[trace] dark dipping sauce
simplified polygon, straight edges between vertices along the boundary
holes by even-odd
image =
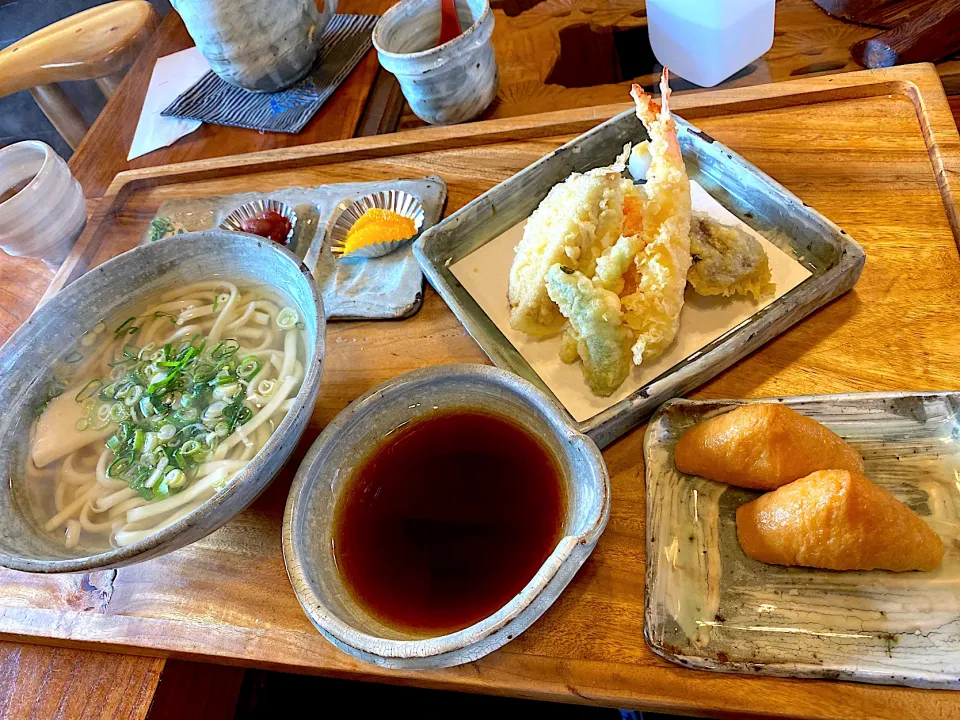
[[[467,627],[502,608],[531,580],[561,538],[566,511],[566,501],[559,464],[549,450],[520,425],[501,416],[470,410],[451,410],[417,421],[392,434],[363,461],[348,481],[334,511],[333,549],[340,574],[356,603],[385,625],[417,635],[440,635]]]

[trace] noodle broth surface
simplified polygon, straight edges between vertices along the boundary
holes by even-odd
[[[213,280],[162,292],[138,310],[95,325],[56,365],[54,378],[44,386],[30,433],[24,476],[31,509],[40,526],[68,548],[95,550],[131,545],[177,522],[211,498],[241,472],[266,443],[292,405],[304,378],[306,337],[300,309],[269,286]]]

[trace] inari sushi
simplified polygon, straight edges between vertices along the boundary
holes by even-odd
[[[850,570],[931,571],[941,563],[944,548],[942,541],[923,519],[889,493],[859,473],[837,470],[816,472],[767,494],[738,508],[736,518],[738,540],[747,555],[762,562],[783,565],[797,565],[834,570]]]
[[[863,473],[863,461],[858,452],[825,426],[781,404],[771,403],[752,403],[709,419],[690,429],[677,442],[674,452],[676,468],[682,472],[751,489],[772,490],[818,470],[837,469]]]

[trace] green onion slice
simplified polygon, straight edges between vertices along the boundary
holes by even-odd
[[[238,378],[247,379],[254,377],[258,373],[262,366],[262,364],[255,355],[249,355],[242,358],[236,372]]]
[[[124,457],[116,458],[108,467],[106,473],[108,477],[113,478],[123,475],[129,468],[131,464],[131,461]]]
[[[211,357],[215,360],[222,360],[230,357],[236,353],[239,349],[239,343],[234,339],[228,339],[221,342],[215,347],[211,353]]]
[[[75,398],[77,402],[82,402],[92,397],[103,385],[102,379],[92,379],[76,394]]]
[[[291,307],[285,307],[279,313],[276,320],[277,324],[280,329],[287,330],[294,328],[299,321],[299,316],[296,310]]]
[[[118,339],[125,335],[133,335],[139,332],[140,328],[133,325],[137,318],[135,317],[129,317],[114,330],[114,339]]]

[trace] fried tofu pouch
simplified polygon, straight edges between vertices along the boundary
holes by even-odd
[[[677,442],[674,453],[676,467],[682,472],[742,487],[763,490],[772,490],[819,470],[840,469],[862,474],[863,462],[858,452],[825,426],[781,404],[775,403],[752,403],[709,419],[690,429]]]
[[[940,564],[943,554],[943,542],[923,519],[889,493],[859,473],[842,470],[824,470],[813,473],[742,506],[737,510],[736,525],[739,542],[747,555],[762,562],[781,565],[796,565],[835,570],[931,571]]]

